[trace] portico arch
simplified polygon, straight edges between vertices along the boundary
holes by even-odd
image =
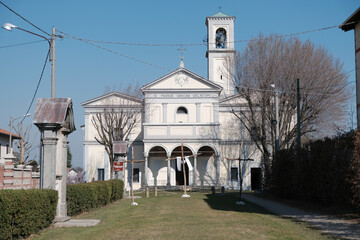
[[[184,180],[184,173],[183,164],[179,165],[182,167],[179,169],[177,167],[177,159],[175,159],[173,164],[175,171],[175,184],[178,185],[184,185],[185,181]],[[182,157],[182,155],[181,146],[177,146],[173,148],[171,152],[171,157],[173,158],[178,157]],[[183,151],[184,157],[187,156],[193,155],[193,149],[186,145],[183,145]],[[189,179],[189,175],[192,175],[192,170],[190,174],[189,168],[187,164],[185,164],[185,165],[186,185],[190,185]],[[191,157],[190,160],[190,161],[193,166],[193,161]]]
[[[167,171],[168,173],[168,168],[167,163],[165,160],[168,156],[168,154],[166,148],[162,146],[158,145],[155,145],[150,148],[149,147],[148,156],[148,166],[149,170],[148,175],[148,185],[153,186],[166,186],[168,182]]]
[[[219,167],[218,158],[218,154],[215,148],[211,146],[207,145],[203,145],[198,148],[197,153],[199,154],[196,159],[195,163],[194,174],[194,183],[195,185],[206,186],[215,186],[218,181],[218,175],[219,175],[218,171]]]

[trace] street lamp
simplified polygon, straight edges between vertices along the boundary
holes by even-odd
[[[31,115],[29,113],[23,116],[18,117],[14,119],[10,116],[10,129],[9,142],[10,152],[11,156],[13,154],[12,143],[12,132],[13,122],[18,119],[21,118],[25,118]]]
[[[52,63],[51,76],[51,97],[54,98],[55,98],[55,35],[55,29],[53,26],[51,38],[49,39],[46,37],[27,30],[21,28],[10,23],[6,23],[1,26],[6,30],[11,31],[12,31],[13,28],[18,29],[20,30],[28,33],[46,39],[49,44],[49,48],[50,54],[49,61],[53,62]]]
[[[275,129],[275,152],[276,152],[280,150],[279,139],[279,112],[278,107],[279,109],[278,102],[278,92],[275,86],[275,84],[271,84],[271,88],[275,89],[274,90],[274,102],[275,114],[275,118],[276,119],[272,120],[272,124],[274,125]]]

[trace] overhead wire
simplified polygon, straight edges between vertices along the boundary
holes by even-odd
[[[101,49],[107,51],[121,56],[138,62],[148,65],[158,68],[168,71],[171,71],[171,69],[155,64],[142,60],[138,58],[132,57],[128,55],[112,50],[99,45],[92,42],[90,42],[86,40],[74,37],[72,38],[83,42]],[[66,36],[69,35],[61,31],[57,30],[60,33]]]
[[[18,13],[16,12],[1,1],[0,0],[0,4],[1,4],[9,10],[29,24],[37,29],[42,32],[49,36],[51,35],[42,29],[38,27],[34,24],[28,20],[26,19]]]
[[[58,30],[55,30],[62,34],[66,35],[65,37],[67,38],[79,40],[83,41],[101,43],[110,44],[123,45],[144,46],[160,47],[162,46],[166,47],[177,46],[199,46],[203,45],[206,46],[212,44],[216,44],[214,43],[162,43],[141,43],[123,42],[111,41],[95,40],[83,38],[76,37]],[[300,32],[282,35],[278,35],[267,37],[263,39],[274,37],[278,38],[282,38],[300,35],[313,32],[322,31],[334,28],[336,28],[339,26],[330,26],[326,27],[315,29]],[[264,38],[252,38],[254,39],[243,40],[231,41],[227,43],[238,43],[249,42],[259,40]]]
[[[38,40],[36,41],[29,42],[23,43],[15,44],[3,46],[0,46],[0,49],[5,48],[14,47],[23,45],[32,44],[45,41],[47,40]]]
[[[33,96],[30,104],[26,112],[26,113],[20,123],[22,123],[26,117],[27,114],[29,114],[31,108],[37,94],[37,92],[39,88],[44,72],[47,64],[50,53],[50,48],[47,53],[43,67],[41,72],[40,77],[38,82]]]

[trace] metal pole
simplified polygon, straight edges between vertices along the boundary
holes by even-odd
[[[279,91],[275,90],[275,102],[274,100],[275,108],[275,119],[276,123],[275,128],[275,151],[279,151],[280,150],[279,139],[279,109],[278,96],[278,92]]]
[[[13,154],[12,147],[12,134],[13,120],[11,116],[10,117],[10,131],[9,140],[10,154]]]
[[[52,28],[51,43],[51,57],[50,61],[52,62],[51,75],[51,98],[55,98],[55,27]]]
[[[300,148],[301,146],[301,137],[300,120],[300,116],[301,118],[300,113],[300,88],[299,77],[297,80],[297,147]]]

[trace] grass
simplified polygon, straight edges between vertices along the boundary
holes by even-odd
[[[139,206],[130,206],[130,200],[124,199],[82,215],[76,218],[95,219],[100,219],[101,223],[95,227],[81,228],[51,228],[44,230],[39,234],[31,238],[34,239],[157,239],[333,239],[310,227],[303,223],[299,223],[273,215],[263,209],[248,202],[243,207],[235,204],[237,196],[232,194],[218,195],[213,196],[209,193],[190,192],[191,198],[181,198],[182,192],[160,192],[158,197],[135,199]]]

